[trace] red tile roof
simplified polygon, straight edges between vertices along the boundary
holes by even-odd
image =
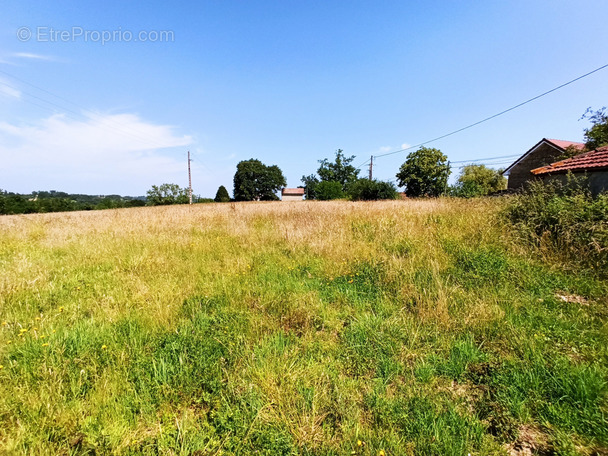
[[[571,146],[573,146],[577,149],[582,150],[585,148],[585,144],[583,143],[569,141],[552,139],[547,139],[546,137],[546,141],[550,142],[560,148],[565,149]]]
[[[303,188],[283,188],[282,191],[282,195],[288,194],[293,195],[304,195],[305,191],[305,189]]]
[[[544,138],[541,140],[509,166],[503,171],[503,174],[508,175],[511,169],[532,153],[540,146],[544,143],[547,143],[560,150],[564,150],[570,146],[573,146],[580,150],[584,150],[585,144],[583,143],[561,140]]]
[[[531,171],[533,174],[538,175],[550,173],[563,173],[569,171],[591,171],[603,169],[608,169],[608,146],[604,146],[595,150],[575,156],[575,157],[550,164],[550,165],[538,168]]]

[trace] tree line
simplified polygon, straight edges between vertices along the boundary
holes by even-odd
[[[447,157],[438,149],[422,147],[416,151],[409,154],[396,175],[396,181],[399,186],[405,188],[404,194],[409,197],[435,197],[446,194],[462,197],[482,196],[506,188],[506,179],[501,175],[501,171],[492,169],[482,165],[468,165],[463,168],[454,186],[448,186],[448,179],[451,172]],[[319,161],[319,166],[315,174],[305,175],[301,178],[306,199],[315,200],[349,199],[354,201],[367,200],[396,199],[400,196],[394,183],[359,177],[360,170],[351,165],[356,156],[346,156],[343,150],[338,149],[332,162],[326,158]],[[234,201],[267,201],[278,200],[277,192],[286,185],[286,179],[277,165],[267,166],[255,158],[239,162],[233,181],[234,187]],[[232,201],[226,188],[221,185],[214,200],[218,202]]]
[[[102,196],[96,195],[74,194],[52,190],[50,191],[38,191],[27,194],[22,194],[0,190],[0,215],[22,214],[56,212],[91,210],[125,208],[143,206],[145,205],[145,197],[141,196],[137,197],[114,195],[108,195]]]
[[[404,194],[409,197],[435,197],[443,195],[468,198],[487,195],[506,189],[507,181],[500,170],[495,170],[484,165],[470,164],[462,167],[454,185],[449,186],[448,181],[451,171],[447,156],[435,148],[422,147],[410,153],[395,175],[397,185],[404,188]],[[365,179],[359,177],[360,170],[351,165],[356,156],[347,157],[342,150],[338,149],[332,162],[326,158],[318,161],[320,165],[316,173],[302,176],[301,180],[305,193],[306,199],[315,200],[347,199],[362,200],[395,199],[398,195],[397,190],[392,182]],[[258,160],[250,159],[239,163],[234,178],[234,201],[278,200],[277,192],[287,183],[281,171],[276,165],[266,166]],[[592,126],[584,131],[587,150],[592,150],[599,146],[608,142],[608,115],[605,107],[594,112],[590,107],[581,117],[590,121]],[[223,185],[219,190],[214,201],[229,201],[229,194]],[[580,153],[579,149],[572,153]]]
[[[458,197],[471,197],[482,196],[497,192],[506,188],[506,180],[502,175],[502,171],[474,164],[462,167],[455,184],[449,187],[448,182],[451,171],[447,156],[435,148],[421,147],[416,151],[410,153],[395,175],[397,185],[404,188],[404,194],[409,197],[435,197],[443,195]],[[74,194],[53,191],[39,192],[23,195],[0,190],[0,214],[25,214],[29,213],[119,208],[152,205],[185,204],[189,202],[188,190],[175,184],[152,185],[146,197],[123,197],[119,195],[97,196]],[[306,199],[313,200],[330,200],[335,199],[366,200],[394,199],[400,196],[394,183],[367,179],[359,177],[360,170],[351,165],[356,156],[347,157],[342,150],[338,149],[333,160],[321,159],[316,174],[304,175],[301,180]],[[278,165],[265,165],[259,160],[253,158],[239,162],[233,180],[233,199],[224,185],[220,186],[214,199],[193,195],[193,203],[241,201],[274,201],[279,199],[277,194],[286,184],[286,179]],[[608,115],[605,107],[593,112],[590,107],[581,117],[590,121],[592,126],[584,131],[587,151],[608,143]],[[565,158],[581,151],[566,151]]]

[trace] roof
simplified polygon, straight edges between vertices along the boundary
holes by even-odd
[[[608,169],[608,146],[604,146],[595,150],[572,157],[572,158],[556,162],[549,165],[532,170],[531,172],[536,175],[552,173],[564,173],[570,171],[576,172],[587,171],[591,171],[603,169]]]
[[[282,191],[282,195],[290,194],[291,195],[304,195],[305,193],[305,189],[303,188],[283,188]]]
[[[573,146],[577,149],[582,150],[586,147],[584,143],[552,139],[544,139],[547,141],[558,147],[559,147],[565,150],[567,148],[571,146]]]
[[[571,146],[573,146],[581,151],[585,149],[585,144],[577,142],[562,140],[550,139],[544,138],[541,140],[526,152],[513,163],[503,171],[503,174],[508,174],[512,167],[513,167],[519,163],[533,152],[544,143],[549,145],[562,151]]]

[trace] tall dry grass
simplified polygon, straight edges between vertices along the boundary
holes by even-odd
[[[607,285],[595,278],[562,273],[516,247],[496,216],[501,200],[470,201],[441,199],[380,202],[232,203],[0,217],[0,235],[0,452],[42,454],[73,453],[144,454],[379,454],[499,454],[505,444],[520,445],[519,428],[532,426],[544,439],[545,450],[566,451],[571,445],[591,451],[607,443],[602,411],[606,377],[602,304]],[[555,298],[563,295],[584,297],[585,306]]]

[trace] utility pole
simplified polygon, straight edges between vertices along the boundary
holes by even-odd
[[[370,158],[369,173],[369,179],[370,181],[373,180],[372,174],[373,172],[373,154]]]
[[[451,172],[451,167],[449,159],[447,163],[448,177]],[[447,194],[448,192],[448,183],[446,178],[446,181],[444,189],[444,194]]]
[[[188,167],[189,187],[189,203],[191,206],[192,202],[192,193],[191,174],[191,168],[190,164],[191,160],[190,157],[190,153],[188,150]]]

